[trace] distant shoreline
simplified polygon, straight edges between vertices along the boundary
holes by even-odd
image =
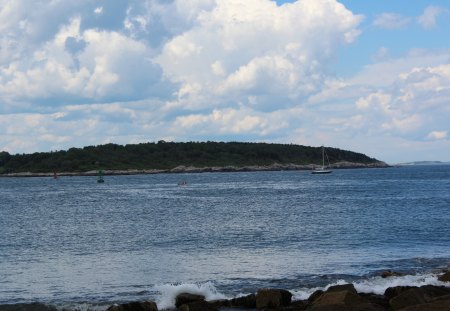
[[[195,173],[218,172],[240,172],[273,171],[302,171],[311,170],[319,165],[312,164],[303,165],[291,164],[272,164],[265,166],[244,166],[240,167],[234,166],[212,167],[206,167],[180,166],[170,169],[139,169],[117,170],[102,170],[104,175],[144,175],[151,174],[174,173]],[[27,172],[20,172],[16,173],[0,174],[0,177],[52,177],[55,173],[59,176],[98,176],[98,170],[90,170],[92,171],[80,172]],[[383,168],[392,167],[383,162],[378,162],[369,164],[349,162],[339,162],[328,166],[332,169],[343,169],[366,168]]]

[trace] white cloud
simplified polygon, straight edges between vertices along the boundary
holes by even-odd
[[[262,110],[268,110],[267,102],[278,102],[282,105],[290,105],[294,101],[318,91],[323,81],[323,74],[326,64],[331,61],[338,46],[354,40],[361,17],[354,15],[337,2],[325,0],[317,1],[299,1],[286,6],[277,6],[274,2],[263,0],[250,0],[245,2],[233,0],[229,1],[217,1],[212,9],[197,12],[196,25],[167,42],[157,60],[169,80],[182,85],[177,95],[185,101],[185,106],[200,107],[210,106],[213,102],[236,102],[248,105],[260,105]]]
[[[411,18],[403,16],[403,15],[395,13],[383,13],[381,14],[376,16],[374,23],[373,21],[374,26],[386,29],[401,29],[405,27],[411,22]]]
[[[422,15],[418,17],[417,21],[423,28],[428,29],[428,30],[436,27],[437,25],[437,20],[439,16],[443,14],[449,12],[445,9],[437,6],[428,6],[424,11]]]
[[[448,135],[448,131],[433,131],[429,133],[427,137],[430,139],[437,140],[439,140],[446,139]]]

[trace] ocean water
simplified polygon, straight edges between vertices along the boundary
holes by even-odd
[[[336,170],[330,175],[313,175],[305,171],[175,174],[120,176],[105,176],[105,184],[98,184],[95,177],[25,178],[0,178],[0,305],[11,304],[38,302],[57,306],[61,310],[104,310],[113,303],[141,300],[155,300],[161,310],[173,307],[175,294],[186,291],[205,294],[207,299],[229,298],[253,293],[264,286],[291,290],[295,299],[305,299],[314,291],[334,284],[353,283],[358,291],[382,293],[388,286],[433,284],[442,285],[435,275],[450,266],[450,164],[379,169],[358,169]],[[406,276],[382,279],[379,272],[389,269],[402,272]],[[188,185],[178,186],[180,181],[186,181]]]

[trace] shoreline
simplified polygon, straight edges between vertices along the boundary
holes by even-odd
[[[343,282],[333,283],[321,289],[317,288],[307,296],[300,298],[296,297],[294,291],[278,287],[265,287],[256,289],[253,293],[226,298],[216,297],[212,298],[198,290],[190,290],[186,288],[173,293],[170,305],[161,305],[155,300],[145,298],[136,300],[111,302],[103,301],[78,304],[74,303],[52,302],[24,302],[0,304],[0,310],[11,311],[79,311],[82,304],[83,310],[110,311],[224,311],[239,310],[246,311],[267,310],[290,311],[357,311],[413,311],[450,310],[450,270],[444,269],[435,274],[436,282],[414,285],[407,285],[395,282],[395,278],[412,276],[390,270],[383,271],[379,276],[383,279],[392,280],[392,286],[385,288],[382,292],[361,290],[353,283]]]
[[[297,164],[279,164],[275,163],[267,166],[244,166],[240,167],[236,166],[208,167],[198,167],[181,165],[171,169],[139,169],[117,170],[102,170],[105,175],[140,175],[172,173],[196,173],[219,172],[246,172],[269,171],[304,171],[311,170],[318,166],[314,164],[299,165]],[[328,167],[332,169],[381,168],[387,168],[392,167],[383,162],[377,162],[368,164],[351,162],[337,162]],[[19,172],[17,173],[12,173],[0,174],[0,177],[53,177],[56,172],[42,172],[38,173],[32,172]],[[60,172],[56,171],[57,176],[98,176],[98,170],[90,170],[92,171],[78,172]]]

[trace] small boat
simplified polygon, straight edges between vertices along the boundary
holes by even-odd
[[[104,174],[102,170],[99,170],[98,173],[97,183],[104,183],[104,181],[103,174]]]
[[[326,154],[324,146],[322,146],[322,166],[319,168],[315,168],[312,170],[312,174],[328,174],[332,173],[332,170],[328,169],[325,166],[325,155],[326,155],[328,163],[328,167],[329,166],[329,162],[328,157]]]

